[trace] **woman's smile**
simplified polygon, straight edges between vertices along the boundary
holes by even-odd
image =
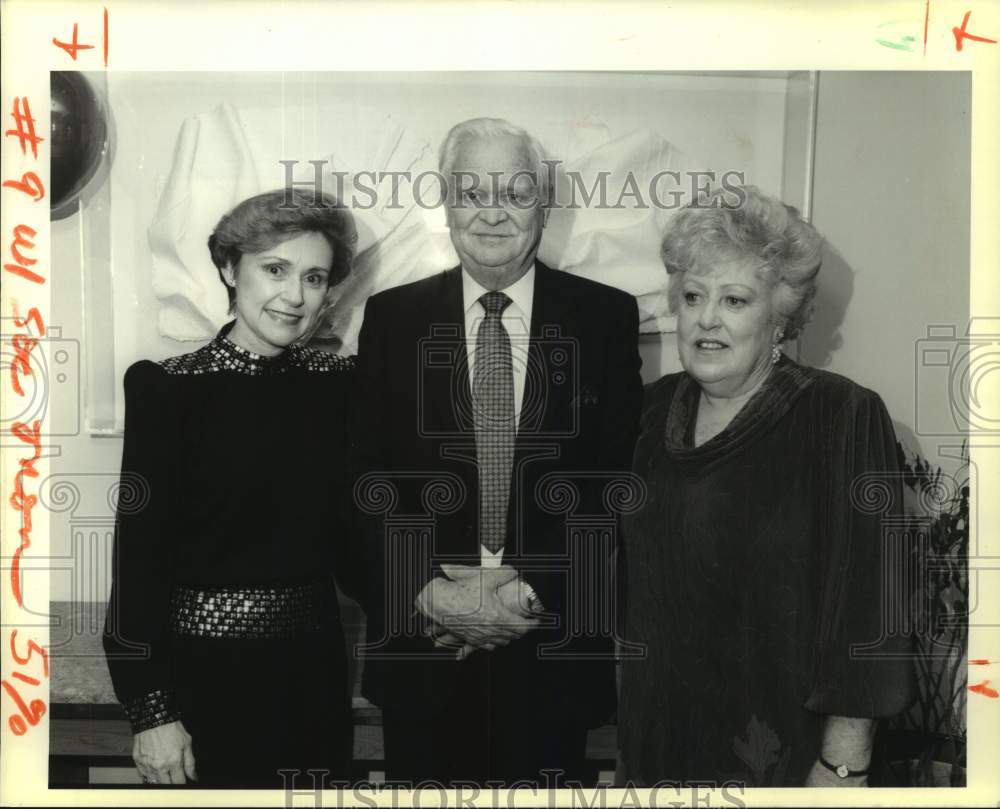
[[[699,339],[695,341],[695,346],[699,351],[714,352],[729,348],[728,344],[716,340],[708,339]]]
[[[290,325],[297,325],[302,319],[304,315],[290,313],[270,308],[266,308],[265,311],[272,319],[279,323]]]

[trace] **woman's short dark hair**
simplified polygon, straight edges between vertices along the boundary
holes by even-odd
[[[295,188],[285,188],[256,195],[241,202],[221,218],[208,240],[209,252],[224,284],[223,268],[229,266],[235,269],[244,253],[259,253],[304,233],[314,232],[323,235],[331,247],[333,257],[328,278],[328,287],[333,287],[349,275],[353,264],[357,233],[351,213],[330,194]],[[235,302],[236,290],[226,284],[231,312]]]

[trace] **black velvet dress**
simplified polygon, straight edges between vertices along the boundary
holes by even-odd
[[[224,338],[228,328],[201,350],[160,362],[136,362],[125,375],[126,420],[112,590],[104,641],[115,690],[136,732],[179,719],[191,735],[199,786],[257,787],[285,785],[280,769],[326,769],[332,778],[347,778],[351,754],[352,727],[344,644],[333,577],[349,595],[361,600],[361,577],[347,525],[350,493],[347,416],[354,361],[295,345],[272,359],[246,351]],[[312,787],[311,775],[295,782]]]
[[[625,519],[626,639],[646,646],[646,657],[623,662],[619,719],[620,747],[626,777],[638,783],[738,781],[750,786],[801,786],[819,753],[825,716],[883,717],[898,713],[915,695],[910,639],[900,628],[906,593],[887,584],[904,562],[906,539],[897,532],[902,496],[892,424],[879,397],[841,376],[799,366],[783,358],[756,394],[724,431],[697,448],[692,441],[700,387],[684,373],[667,376],[647,387],[634,469],[649,488],[645,506]]]

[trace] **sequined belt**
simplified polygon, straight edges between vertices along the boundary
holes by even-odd
[[[176,584],[171,594],[170,617],[172,631],[178,635],[213,638],[259,639],[285,638],[322,630],[330,626],[336,614],[336,593],[331,581],[318,581],[288,585],[203,588]]]

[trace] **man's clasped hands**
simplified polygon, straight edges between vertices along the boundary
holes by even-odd
[[[437,648],[454,648],[457,659],[464,659],[477,649],[492,651],[521,637],[539,626],[543,608],[530,587],[514,568],[505,565],[494,568],[444,564],[442,569],[446,577],[436,576],[421,590],[416,599],[416,607],[431,622],[426,632]]]

